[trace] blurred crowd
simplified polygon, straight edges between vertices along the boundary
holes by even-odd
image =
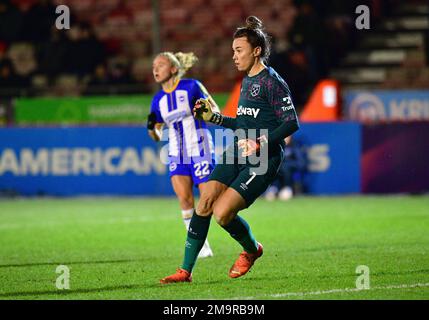
[[[115,88],[117,94],[122,85],[129,89],[125,92],[150,92],[152,83],[151,72],[152,44],[152,24],[153,14],[150,0],[66,0],[62,1],[46,0],[1,0],[0,5],[0,94],[26,95],[39,94],[82,94],[103,93],[103,88]],[[263,4],[255,0],[160,0],[162,50],[177,51],[194,51],[201,61],[194,69],[191,75],[204,81],[212,92],[229,92],[240,76],[231,63],[231,36],[237,26],[242,25],[247,15],[254,14],[262,18],[273,40],[273,47],[270,63],[290,84],[297,106],[303,105],[315,83],[321,78],[326,77],[330,69],[336,66],[341,57],[353,46],[355,30],[354,25],[354,11],[357,1],[325,0],[267,0]],[[69,5],[72,13],[70,30],[58,30],[55,26],[55,7],[61,3]]]
[[[7,89],[9,94],[21,94],[22,90],[31,87],[50,87],[56,83],[69,79],[73,79],[75,84],[83,83],[85,88],[101,85],[128,85],[138,82],[130,74],[127,64],[115,59],[108,60],[108,57],[114,58],[105,43],[101,42],[95,34],[92,25],[87,22],[78,20],[75,16],[71,16],[72,29],[68,30],[58,30],[55,25],[55,21],[58,16],[55,12],[56,6],[49,0],[42,0],[35,2],[22,1],[20,2],[28,5],[19,7],[20,1],[3,0],[0,4],[0,87],[4,93]],[[82,93],[90,93],[85,89]]]
[[[326,6],[326,2],[320,1],[296,1],[294,19],[291,28],[273,38],[273,52],[269,63],[287,80],[293,94],[295,102],[298,106],[302,106],[306,101],[311,90],[318,80],[328,76],[329,70],[336,65],[345,54],[353,46],[355,30],[353,17],[349,13],[354,12],[353,1],[332,1],[330,6]]]

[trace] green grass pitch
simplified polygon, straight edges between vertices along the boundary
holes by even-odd
[[[225,231],[212,221],[209,238],[215,257],[197,261],[192,284],[159,285],[159,279],[174,272],[181,263],[184,249],[185,231],[176,199],[130,198],[21,199],[0,201],[0,299],[255,299],[429,299],[429,196],[397,196],[381,197],[351,196],[347,197],[299,197],[288,202],[270,202],[260,199],[250,208],[241,213],[249,223],[256,237],[265,246],[264,254],[245,277],[237,279],[228,278],[228,270],[242,249]],[[70,290],[58,290],[55,285],[57,278],[56,267],[61,264],[70,268]],[[361,265],[369,266],[370,290],[356,290],[356,268]]]

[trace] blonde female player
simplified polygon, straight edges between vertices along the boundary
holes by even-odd
[[[200,82],[193,79],[183,79],[185,72],[193,66],[199,59],[192,53],[180,53],[164,52],[157,55],[153,62],[153,75],[156,82],[163,88],[154,96],[151,107],[151,112],[148,117],[147,127],[150,137],[156,141],[161,140],[163,127],[165,124],[168,128],[168,147],[169,173],[173,188],[178,198],[182,213],[182,217],[187,230],[194,212],[194,201],[193,186],[198,187],[201,194],[204,189],[208,178],[214,167],[214,147],[212,137],[204,121],[195,119],[192,114],[193,107],[198,99],[204,98],[210,100],[214,108],[218,110],[217,105]],[[214,256],[212,251],[207,240],[206,240],[198,254],[200,258]]]

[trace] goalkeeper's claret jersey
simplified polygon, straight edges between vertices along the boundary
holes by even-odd
[[[160,90],[153,98],[151,108],[151,112],[155,113],[157,123],[164,123],[168,128],[169,157],[200,157],[211,156],[214,152],[214,148],[212,136],[208,130],[205,122],[194,118],[192,114],[192,110],[198,98],[208,98],[208,92],[199,81],[192,79],[181,79],[171,91]]]
[[[237,129],[268,129],[269,133],[278,127],[283,122],[298,120],[297,115],[293,103],[290,91],[287,84],[273,68],[268,67],[253,77],[245,76],[242,82],[240,96],[236,114],[237,124]]]

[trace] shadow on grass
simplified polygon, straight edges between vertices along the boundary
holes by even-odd
[[[9,298],[31,296],[34,298],[40,296],[50,296],[54,295],[61,300],[61,297],[64,297],[72,295],[90,293],[97,293],[121,290],[149,289],[166,289],[170,290],[182,286],[186,286],[190,283],[178,283],[166,285],[161,284],[155,281],[151,284],[134,284],[113,286],[109,286],[97,288],[88,288],[64,290],[56,290],[34,291],[21,291],[5,293],[0,293],[0,298]],[[210,280],[212,281],[203,281],[193,284],[194,287],[206,287],[211,285],[224,283],[226,281],[220,280],[216,281]],[[92,300],[94,298],[88,298],[88,300]]]
[[[124,285],[120,286],[113,286],[98,288],[79,289],[73,290],[57,290],[35,291],[28,291],[16,292],[4,293],[0,294],[0,297],[5,298],[11,297],[28,296],[36,296],[51,295],[55,295],[59,297],[64,296],[83,293],[91,293],[107,291],[124,290],[129,289],[133,289],[142,288],[142,285]]]
[[[124,290],[145,289],[152,288],[158,288],[163,287],[160,283],[154,283],[149,285],[145,284],[134,284],[113,286],[109,286],[97,288],[84,288],[80,289],[60,290],[31,291],[21,291],[5,293],[0,293],[0,298],[9,298],[25,296],[32,296],[36,297],[39,296],[52,295],[56,295],[60,300],[62,296],[76,295],[74,294],[96,293],[107,292],[111,291]]]
[[[52,262],[40,262],[36,263],[16,264],[8,264],[0,265],[0,268],[21,267],[45,266],[56,265],[54,266],[63,265],[67,265],[88,264],[106,264],[119,263],[140,262],[146,260],[144,259],[119,259],[117,260],[109,260],[87,261],[78,261],[58,262],[60,261]]]

